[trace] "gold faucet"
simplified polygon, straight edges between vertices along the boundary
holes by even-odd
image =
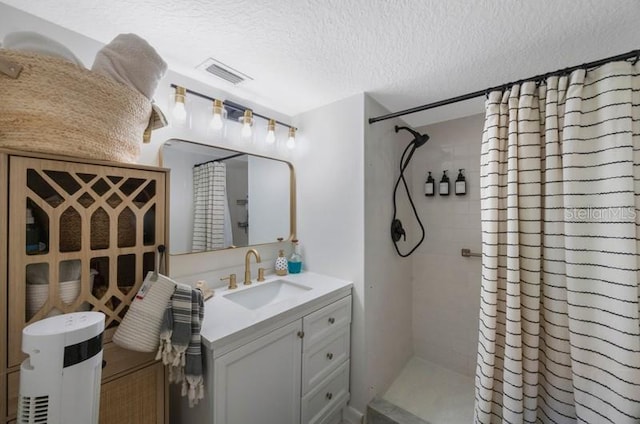
[[[245,258],[245,270],[244,285],[250,285],[251,283],[250,259],[251,254],[253,254],[256,258],[256,263],[260,263],[261,259],[260,255],[256,249],[251,249],[247,251]]]

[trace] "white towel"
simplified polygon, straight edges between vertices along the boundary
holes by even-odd
[[[98,52],[91,70],[97,72],[137,90],[151,101],[159,82],[167,70],[167,64],[158,54],[155,49],[140,37],[134,34],[120,34]]]
[[[36,32],[23,31],[8,33],[2,42],[3,48],[8,49],[26,52],[31,52],[66,60],[79,66],[84,68],[84,64],[66,47],[60,43]]]

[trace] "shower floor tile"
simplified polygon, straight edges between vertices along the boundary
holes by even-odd
[[[413,356],[384,395],[384,399],[404,409],[432,424],[468,424],[473,422],[474,392],[474,378],[460,374],[419,358]]]

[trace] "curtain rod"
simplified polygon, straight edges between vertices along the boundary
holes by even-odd
[[[238,157],[245,155],[245,153],[240,153],[232,155],[222,158],[218,159],[214,159],[209,161],[197,164],[196,164],[192,167],[197,167],[210,163],[217,162],[221,162],[230,159]]]
[[[257,113],[252,109],[229,100],[223,100],[223,107],[234,110],[239,111],[244,113],[247,109],[251,110],[253,115],[259,117],[268,121],[268,120],[273,119],[263,115]],[[184,86],[186,93],[210,101],[219,100],[214,98],[189,89]],[[277,124],[288,128],[292,128],[297,129],[291,125],[284,123],[274,119]],[[180,87],[178,85],[171,83],[169,87],[174,88]]]
[[[626,60],[633,58],[640,59],[640,50],[634,50],[627,53],[567,68],[527,78],[490,88],[431,103],[397,112],[370,118],[368,119],[369,124],[410,114],[459,102],[471,99],[485,95],[492,91],[503,90],[517,84],[529,81],[538,81],[543,80],[551,76],[561,75],[565,75],[579,69],[588,69],[600,66],[610,62]]]

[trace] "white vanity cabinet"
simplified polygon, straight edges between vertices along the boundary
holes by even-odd
[[[206,381],[205,398],[194,408],[188,408],[183,401],[179,411],[179,416],[172,421],[176,423],[229,424],[332,424],[339,422],[340,412],[349,399],[349,368],[351,308],[352,297],[349,289],[324,301],[301,306],[297,311],[284,313],[282,317],[268,323],[259,323],[251,328],[251,334],[234,339],[227,344],[218,344],[206,351]]]
[[[302,341],[300,337],[302,329],[301,319],[265,335],[214,360],[214,423],[300,423],[301,350]]]

